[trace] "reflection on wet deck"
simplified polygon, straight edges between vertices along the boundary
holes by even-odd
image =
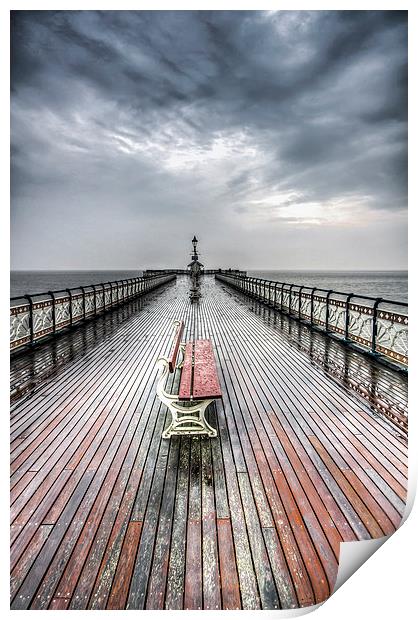
[[[281,314],[256,301],[240,296],[243,302],[248,304],[252,311],[264,319],[268,325],[276,327],[286,337],[291,345],[309,356],[312,362],[320,366],[325,372],[348,390],[355,392],[357,396],[368,403],[373,411],[387,417],[403,433],[407,432],[408,426],[408,381],[406,372],[392,369],[369,356],[365,356],[340,342],[287,316]]]

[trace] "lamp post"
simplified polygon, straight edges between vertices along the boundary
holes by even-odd
[[[190,300],[193,302],[197,300],[201,297],[199,281],[201,270],[204,266],[198,261],[199,255],[197,249],[198,240],[195,235],[192,240],[193,250],[191,256],[192,260],[188,266],[190,269],[191,277],[192,281],[190,291]]]

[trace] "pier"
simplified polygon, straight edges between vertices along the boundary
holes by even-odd
[[[16,609],[285,609],[322,603],[332,592],[337,575],[340,544],[344,541],[376,539],[395,532],[402,518],[407,494],[407,382],[404,359],[392,366],[345,343],[283,311],[283,301],[237,285],[246,275],[210,272],[201,276],[199,302],[189,301],[190,277],[179,273],[149,275],[164,280],[160,286],[134,290],[125,301],[109,292],[111,305],[97,316],[32,347],[28,344],[12,357],[11,468],[11,606]],[[156,396],[156,359],[170,350],[173,320],[184,320],[186,337],[212,340],[223,397],[211,405],[207,417],[218,437],[161,437],[169,422],[167,411]],[[169,388],[178,389],[179,375],[175,372]]]

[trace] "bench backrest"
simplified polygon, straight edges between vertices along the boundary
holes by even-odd
[[[169,364],[169,368],[170,374],[174,372],[176,366],[176,362],[178,355],[184,329],[184,322],[179,320],[176,324],[176,329],[172,346],[168,360]]]

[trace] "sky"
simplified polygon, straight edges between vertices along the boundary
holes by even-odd
[[[198,237],[204,266],[249,269],[406,269],[407,263],[407,12],[386,11],[12,11],[11,22],[11,269],[127,269],[184,267],[188,262],[193,234]]]

